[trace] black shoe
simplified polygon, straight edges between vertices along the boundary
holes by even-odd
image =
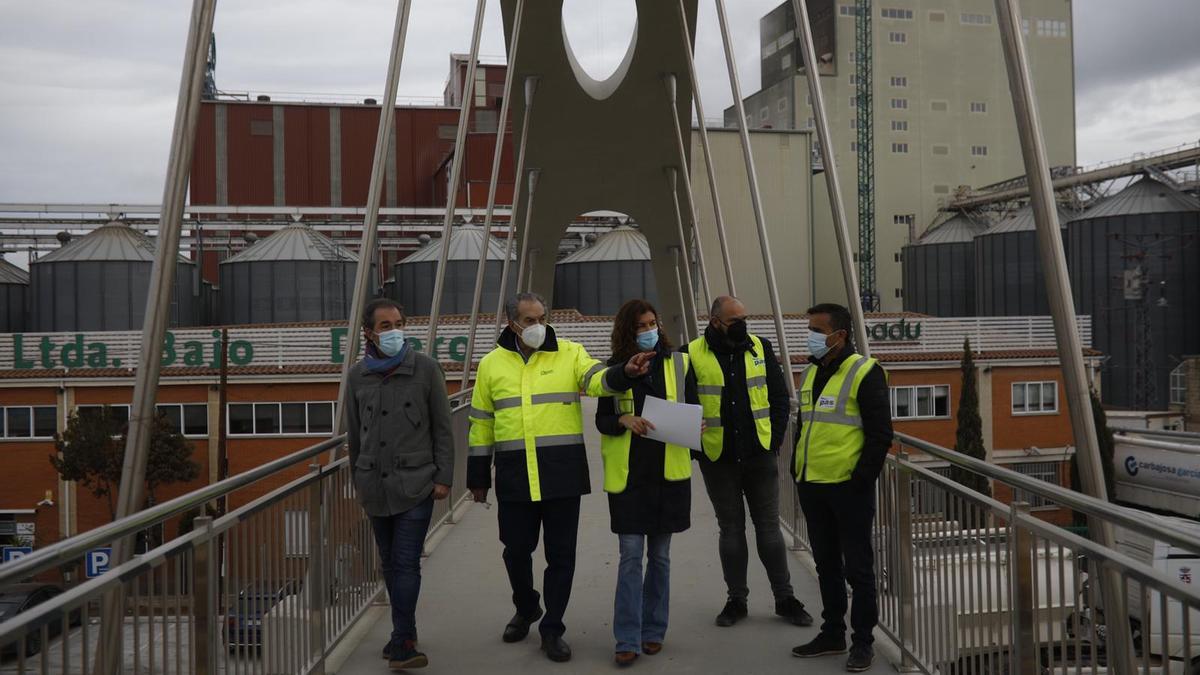
[[[566,662],[570,660],[572,655],[569,645],[559,636],[544,635],[542,638],[541,648],[550,660],[556,662]]]
[[[747,603],[743,601],[729,600],[716,618],[715,622],[717,626],[724,627],[728,627],[732,626],[742,619],[747,617],[748,613]]]
[[[785,599],[776,601],[775,612],[778,616],[785,618],[795,625],[803,627],[808,627],[813,625],[813,618],[805,609],[803,604],[794,597],[790,597]]]
[[[503,633],[502,640],[507,643],[514,643],[524,640],[528,635],[531,624],[541,618],[543,614],[543,610],[539,606],[531,617],[523,617],[519,612],[515,613],[513,617],[507,625]]]
[[[869,670],[873,664],[874,654],[873,647],[870,645],[856,643],[851,647],[849,656],[846,665],[847,672],[863,672]]]
[[[383,647],[381,655],[384,660],[390,660],[392,644],[390,641]],[[415,630],[414,632],[414,637],[413,641],[414,647],[418,644],[417,640],[415,637]]]
[[[839,637],[830,635],[826,633],[821,633],[815,638],[806,644],[795,647],[792,651],[793,656],[801,658],[812,658],[846,653],[847,648],[844,636]]]
[[[409,639],[405,641],[391,644],[389,663],[389,669],[394,671],[427,667],[428,663],[426,655],[416,650],[415,643]]]

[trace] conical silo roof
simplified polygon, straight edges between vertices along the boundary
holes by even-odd
[[[486,235],[482,227],[465,225],[452,228],[450,238],[450,248],[447,261],[478,261],[485,237],[488,245],[487,260],[504,260],[505,246],[495,237]],[[401,265],[425,262],[438,262],[441,255],[442,240],[433,241],[397,263]]]
[[[1036,224],[1031,204],[1026,204],[1010,215],[994,224],[983,233],[989,235],[1010,232],[1036,231]],[[1074,215],[1058,206],[1058,218],[1060,227],[1065,227],[1068,221],[1072,219]]]
[[[927,230],[914,245],[918,246],[955,243],[968,243],[973,241],[975,237],[987,230],[987,224],[973,220],[965,214],[960,213],[947,220]]]
[[[358,258],[356,254],[305,224],[292,224],[283,228],[225,261],[221,264],[255,262],[298,261],[357,262]]]
[[[645,236],[634,228],[627,226],[619,226],[596,240],[592,245],[574,252],[560,261],[558,265],[591,262],[650,260],[650,249]]]
[[[0,257],[0,284],[10,284],[29,285],[29,273],[10,262]]]
[[[1081,220],[1116,216],[1200,211],[1200,201],[1182,192],[1175,188],[1149,176],[1145,176],[1111,197],[1105,199],[1076,219]]]
[[[127,261],[153,263],[157,244],[154,239],[120,221],[112,221],[81,237],[73,240],[62,247],[36,259],[30,264],[72,262]],[[180,254],[177,260],[182,263],[194,264]]]

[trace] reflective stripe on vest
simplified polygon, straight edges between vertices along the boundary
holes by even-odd
[[[602,434],[602,454],[604,469],[604,491],[611,493],[621,493],[627,488],[632,431],[626,430],[620,435]],[[689,359],[687,355],[677,352],[671,354],[671,358],[663,362],[666,394],[666,400],[676,402],[682,399],[685,390],[686,374],[689,368]],[[669,481],[687,480],[691,475],[691,457],[689,448],[668,444],[665,448],[664,478]],[[634,395],[631,389],[614,396],[614,404],[617,414],[634,414]]]
[[[797,440],[794,470],[795,479],[813,483],[841,483],[849,480],[861,454],[865,438],[857,396],[862,381],[877,361],[853,353],[845,359],[820,392],[813,393],[817,365],[810,365],[801,374],[799,390],[801,415],[803,422],[802,435]]]
[[[723,451],[724,427],[721,418],[721,403],[725,382],[725,377],[719,362],[703,336],[689,343],[689,353],[698,384],[698,392],[706,425],[702,438],[703,449],[708,459],[716,461]],[[757,336],[749,335],[753,348],[745,352],[745,370],[751,409],[750,413],[755,422],[757,439],[762,447],[770,451],[772,434],[770,419],[770,407],[767,384],[766,361],[762,342]]]

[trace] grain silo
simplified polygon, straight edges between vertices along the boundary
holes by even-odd
[[[1078,312],[1092,317],[1094,346],[1108,357],[1102,387],[1104,402],[1117,407],[1158,410],[1167,408],[1169,372],[1178,364],[1177,357],[1200,352],[1200,201],[1160,181],[1146,176],[1091,209],[1068,225],[1068,254],[1071,260],[1072,287]]]
[[[595,241],[592,245],[574,252],[557,263],[555,271],[554,304],[556,308],[567,309],[573,308],[585,315],[609,316],[614,314],[626,300],[637,298],[644,298],[657,305],[658,299],[649,246],[645,236],[632,227],[619,226]]]
[[[1045,281],[1038,249],[1036,226],[1031,206],[1027,204],[989,228],[975,238],[976,288],[976,313],[980,316],[1045,316],[1050,314]],[[1064,228],[1071,215],[1060,207],[1058,211],[1059,225]]]
[[[0,332],[21,332],[27,329],[28,322],[28,313],[29,274],[25,271],[0,256]]]
[[[155,240],[119,221],[113,221],[30,262],[31,294],[31,330],[41,332],[76,331],[117,331],[142,330],[152,267],[156,248]],[[195,264],[177,255],[174,287],[169,319],[169,326],[190,326],[196,323],[197,305]]]
[[[353,293],[358,256],[304,224],[292,224],[257,242],[220,264],[221,320],[224,325],[305,322],[347,319]]]
[[[467,314],[471,312],[480,253],[486,242],[487,254],[481,300],[481,312],[492,312],[498,303],[505,248],[504,242],[484,233],[483,227],[467,225],[452,227],[440,311],[442,315]],[[407,316],[424,316],[430,314],[439,260],[443,243],[440,238],[427,243],[420,249],[394,265],[394,299],[404,306]],[[510,266],[507,296],[516,286],[516,264]]]
[[[904,310],[943,317],[958,317],[975,316],[975,237],[987,229],[986,224],[960,213],[926,231],[917,242],[904,247],[902,253],[904,280]]]

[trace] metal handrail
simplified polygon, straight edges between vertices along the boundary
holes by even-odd
[[[901,443],[960,467],[994,480],[998,480],[1017,488],[1050,499],[1064,507],[1125,527],[1155,536],[1168,543],[1190,551],[1200,552],[1200,537],[1167,521],[1147,518],[1145,513],[1106,502],[1070,489],[1015,472],[902,433],[897,433],[896,438]]]
[[[202,505],[317,456],[345,442],[345,435],[340,435],[283,457],[128,516],[40,549],[29,555],[0,566],[0,586],[18,581],[80,558],[90,549],[133,534],[166,519]]]
[[[1175,431],[1142,429],[1110,428],[1112,432],[1123,436],[1134,435],[1165,438],[1177,440],[1183,442],[1189,442],[1200,441],[1200,432]]]

